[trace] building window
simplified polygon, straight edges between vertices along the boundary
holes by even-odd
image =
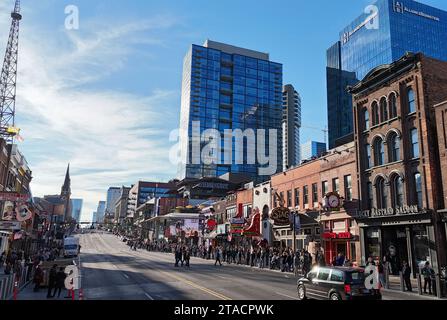
[[[289,190],[287,192],[287,207],[292,207],[292,192],[293,191]]]
[[[390,118],[394,118],[397,117],[397,102],[396,95],[395,93],[391,93],[389,97],[389,104]]]
[[[329,188],[328,181],[323,181],[322,184],[322,197],[325,197],[329,192]]]
[[[416,128],[412,128],[410,132],[411,138],[411,154],[412,158],[418,158],[419,156],[419,143],[418,132]]]
[[[377,137],[374,143],[374,149],[375,161],[375,165],[378,166],[383,165],[385,162],[384,143],[382,139]]]
[[[370,126],[370,117],[369,112],[367,108],[366,107],[363,111],[364,126],[364,130],[369,130]]]
[[[379,124],[380,121],[379,116],[379,110],[377,102],[373,102],[372,107],[372,122],[373,126]]]
[[[373,189],[372,184],[373,183],[369,182],[367,184],[367,201],[368,199],[367,208],[370,209],[371,209],[373,205]]]
[[[422,208],[423,204],[422,193],[422,182],[420,173],[415,173],[414,176],[414,183],[415,199],[417,204],[419,208]]]
[[[295,188],[295,206],[299,206],[300,204],[300,193],[299,188]]]
[[[280,192],[280,202],[281,206],[284,206],[285,203],[284,192]]]
[[[309,203],[308,198],[308,186],[304,186],[303,189],[303,204],[305,205]]]
[[[382,98],[380,102],[380,111],[381,121],[383,122],[388,120],[388,110],[386,98]]]
[[[377,208],[380,209],[385,209],[387,206],[387,192],[386,188],[385,181],[383,178],[379,178],[376,183],[376,192]]]
[[[402,179],[399,175],[395,175],[392,179],[392,183],[393,203],[393,207],[399,207],[403,206],[403,196],[404,198],[403,191],[403,183]]]
[[[332,181],[332,188],[333,192],[339,193],[339,178],[334,178]]]
[[[344,177],[345,195],[345,199],[348,201],[352,201],[352,179],[351,175],[348,175]]]
[[[416,104],[414,92],[410,87],[407,92],[408,103],[409,109],[409,113],[417,112],[416,111]]]
[[[368,169],[372,167],[371,158],[371,146],[370,144],[366,144],[365,147],[365,155],[366,153],[365,162],[366,168]]]
[[[389,154],[390,162],[395,162],[400,160],[400,140],[399,136],[395,133],[392,133],[390,136],[388,144],[389,148]]]
[[[318,201],[318,185],[319,184],[316,183],[312,184],[312,199],[313,203],[317,203]]]

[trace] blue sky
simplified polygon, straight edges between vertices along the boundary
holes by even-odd
[[[35,197],[59,192],[67,163],[71,162],[73,198],[85,198],[83,216],[88,219],[99,201],[105,199],[108,186],[128,185],[140,179],[166,180],[175,176],[176,168],[169,163],[169,134],[179,123],[182,60],[191,43],[200,44],[209,39],[270,53],[271,60],[284,64],[284,83],[292,83],[302,96],[303,124],[323,128],[327,123],[326,100],[325,53],[327,48],[337,40],[339,31],[360,14],[371,0],[306,1],[229,0],[223,1],[201,0],[78,0],[48,0],[30,1],[24,0],[21,30],[16,122],[22,129],[23,142],[19,146],[27,158],[34,175],[32,189]],[[4,52],[10,22],[9,15],[14,0],[0,0],[0,52]],[[64,28],[65,15],[64,10],[67,5],[78,5],[80,16],[80,30],[68,30]],[[323,132],[304,129],[302,133],[302,142],[311,139],[323,140]],[[447,10],[446,0],[423,0],[427,4]]]

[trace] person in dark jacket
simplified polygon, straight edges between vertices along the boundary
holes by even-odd
[[[49,277],[48,287],[47,296],[47,300],[48,298],[52,298],[55,296],[51,294],[56,285],[57,266],[55,263],[51,269],[50,268]]]
[[[62,266],[57,273],[56,276],[55,288],[54,289],[53,297],[55,297],[56,293],[57,292],[58,292],[58,296],[56,297],[60,298],[60,295],[63,288],[65,288],[65,283],[66,275]]]
[[[404,281],[407,291],[412,292],[412,287],[410,278],[411,276],[411,269],[407,262],[408,261],[403,260],[402,268],[402,272]]]
[[[44,274],[43,275],[43,271],[40,266],[40,265],[41,264],[37,265],[35,271],[33,281],[35,285],[34,290],[34,292],[38,292],[40,288],[40,284],[42,283]]]
[[[190,266],[190,250],[189,248],[185,248],[184,250],[183,257],[185,262],[185,266],[189,268]]]

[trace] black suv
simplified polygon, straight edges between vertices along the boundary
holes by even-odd
[[[380,300],[382,297],[379,290],[370,290],[365,287],[365,276],[364,269],[360,268],[344,267],[316,267],[304,277],[298,280],[297,286],[299,299],[304,300],[308,298],[319,299],[342,300],[365,299],[369,299]]]

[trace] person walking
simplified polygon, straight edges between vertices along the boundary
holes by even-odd
[[[182,256],[181,250],[179,246],[177,246],[177,248],[175,250],[175,267],[179,267],[179,263],[181,259],[181,254]]]
[[[412,287],[410,278],[411,276],[411,268],[408,264],[406,260],[403,260],[402,268],[402,272],[404,281],[407,291],[412,292]]]
[[[48,288],[47,295],[47,299],[55,297],[52,294],[53,288],[57,287],[56,286],[57,267],[57,264],[54,264],[50,270],[49,277]]]
[[[65,288],[65,283],[66,275],[63,267],[60,267],[59,271],[56,274],[56,280],[55,285],[54,292],[52,296],[55,297],[57,291],[57,297],[60,298],[60,295],[63,288]]]
[[[427,261],[425,264],[424,268],[422,270],[422,274],[424,278],[424,293],[427,294],[427,284],[429,288],[429,294],[432,295],[432,279],[434,276],[434,270],[430,267],[430,263]]]
[[[43,272],[40,266],[41,266],[41,263],[39,263],[36,267],[34,276],[33,281],[35,285],[34,290],[34,292],[38,292],[40,288],[40,285],[43,280]]]
[[[215,267],[219,261],[220,266],[222,266],[221,257],[222,252],[220,247],[216,247],[215,254]]]
[[[190,266],[190,250],[189,248],[185,248],[184,255],[185,265],[188,269]]]

